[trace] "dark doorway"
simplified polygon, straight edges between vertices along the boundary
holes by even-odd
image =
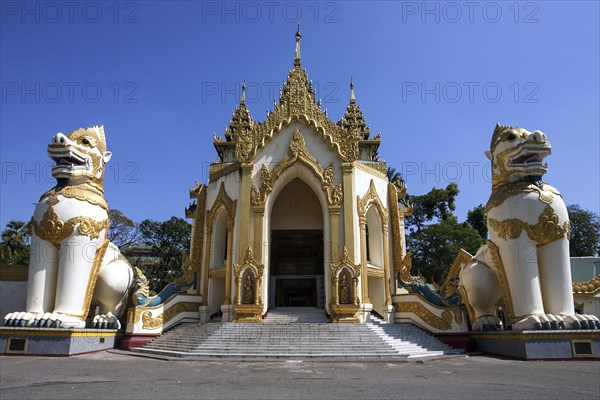
[[[322,282],[323,270],[323,230],[278,230],[272,231],[271,244],[271,274],[274,287],[274,307],[318,307],[320,291],[318,283]]]

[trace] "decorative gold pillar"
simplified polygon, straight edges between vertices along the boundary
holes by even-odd
[[[231,294],[232,264],[232,260],[233,248],[232,250],[233,242],[233,229],[234,221],[232,217],[227,220],[227,242],[226,269],[225,296],[224,300],[224,304],[227,305],[231,304]]]
[[[386,298],[386,306],[392,305],[391,293],[390,288],[391,283],[390,280],[390,268],[391,268],[389,260],[389,246],[388,227],[387,223],[382,225],[383,239],[384,265],[385,294]]]
[[[209,276],[210,262],[212,251],[211,252],[212,240],[212,221],[209,220],[209,214],[207,211],[206,216],[207,223],[206,236],[205,257],[203,286],[202,299],[202,306],[207,306],[208,296]]]
[[[249,225],[251,216],[250,214],[251,210],[251,194],[253,163],[243,163],[241,167],[242,168],[241,187],[241,197],[239,222],[240,226],[239,235],[239,259],[241,259],[246,252],[247,247],[249,244],[249,237],[250,229]]]
[[[351,258],[354,262],[355,253],[354,244],[355,232],[354,217],[356,214],[355,205],[352,199],[354,198],[352,190],[353,186],[352,181],[353,163],[349,162],[342,162],[343,186],[343,191],[344,227],[344,245],[348,252]]]
[[[241,278],[240,276],[236,276],[235,278],[236,290],[236,296],[235,303],[236,305],[240,305],[241,303]]]
[[[364,303],[371,303],[368,294],[368,285],[367,262],[367,251],[366,228],[366,216],[359,216],[360,225],[360,229],[361,263],[361,271],[362,279],[361,277],[362,301]]]
[[[339,222],[340,210],[339,206],[329,206],[330,226],[330,258],[331,263],[338,263],[340,258],[339,228]]]
[[[254,244],[254,252],[256,260],[262,260],[263,242],[263,226],[264,212],[264,208],[254,208],[254,239],[253,237]]]

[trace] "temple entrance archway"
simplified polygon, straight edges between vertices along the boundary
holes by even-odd
[[[324,308],[325,303],[324,258],[324,215],[320,200],[310,186],[301,179],[296,177],[288,182],[277,195],[271,208],[269,296],[269,308],[282,307],[315,307]]]

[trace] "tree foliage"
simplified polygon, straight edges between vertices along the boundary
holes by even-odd
[[[137,225],[132,220],[127,217],[118,209],[111,209],[109,214],[110,220],[110,226],[108,234],[108,239],[119,248],[123,249],[131,245],[138,243],[143,237]]]
[[[445,278],[454,260],[462,248],[469,252],[474,254],[484,241],[477,230],[467,222],[459,223],[453,212],[455,208],[455,199],[459,192],[457,184],[451,183],[446,188],[440,189],[435,188],[425,195],[411,196],[411,200],[413,204],[413,215],[406,218],[406,224],[409,231],[407,238],[407,248],[413,252],[413,273],[418,271],[431,282],[441,283]]]
[[[23,221],[11,220],[7,224],[1,235],[2,242],[0,244],[0,265],[5,266],[24,266],[29,264],[30,241],[29,224]]]
[[[575,204],[567,206],[571,227],[570,252],[571,257],[593,256],[600,255],[600,217],[595,213],[591,211],[582,209],[579,205]]]
[[[159,222],[147,219],[141,222],[139,226],[140,231],[143,237],[142,242],[147,246],[151,248],[151,255],[156,261],[152,263],[148,263],[130,256],[129,259],[133,264],[139,265],[149,280],[151,289],[156,292],[160,291],[163,287],[181,276],[184,254],[189,252],[191,236],[191,225],[183,219],[172,216],[169,220],[163,222]]]
[[[485,206],[481,204],[468,211],[467,216],[466,222],[476,230],[479,234],[483,240],[486,240],[488,235],[487,222],[487,214]]]

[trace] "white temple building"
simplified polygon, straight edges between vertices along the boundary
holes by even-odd
[[[372,312],[389,321],[393,318],[392,295],[396,292],[395,275],[405,253],[404,238],[404,216],[412,211],[406,199],[406,187],[400,182],[388,182],[385,162],[378,157],[381,136],[372,136],[354,95],[354,84],[350,83],[349,103],[344,116],[338,121],[331,120],[318,101],[306,72],[301,66],[300,47],[301,34],[298,29],[293,65],[274,108],[262,123],[253,119],[245,101],[245,87],[223,138],[215,135],[214,144],[220,160],[211,165],[208,185],[197,184],[189,193],[196,203],[186,210],[186,216],[194,221],[190,259],[192,268],[200,276],[196,294],[202,296],[201,320],[206,321],[222,314],[222,321],[259,321],[271,309],[278,307],[316,307],[324,309],[333,322],[364,322]]]

